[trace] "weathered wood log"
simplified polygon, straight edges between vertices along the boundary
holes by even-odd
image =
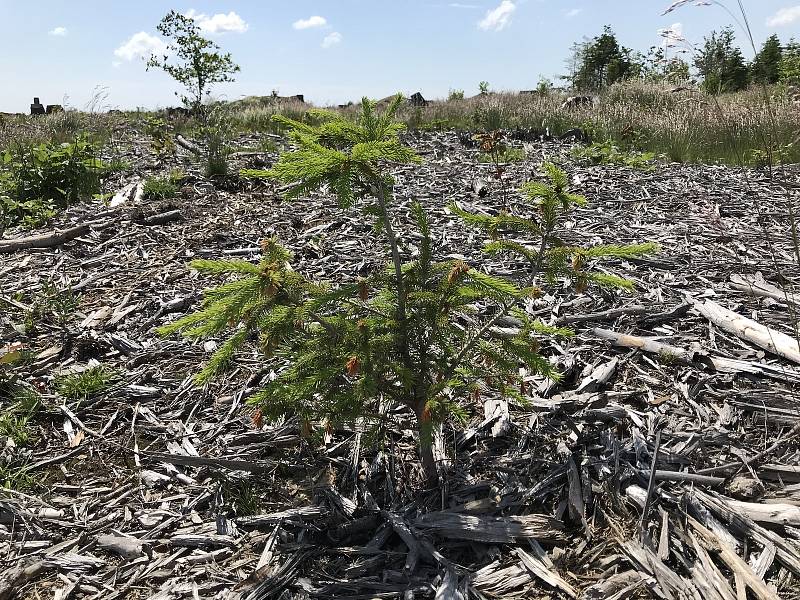
[[[782,536],[757,524],[747,516],[735,510],[727,503],[727,499],[721,496],[706,493],[698,489],[691,491],[690,501],[697,502],[719,516],[722,521],[730,523],[735,528],[765,547],[770,542],[776,547],[776,555],[779,561],[796,575],[800,575],[800,551]]]
[[[202,149],[194,143],[188,140],[178,133],[175,138],[178,145],[194,154],[199,155],[203,153]]]
[[[85,234],[91,230],[89,225],[84,224],[65,230],[55,230],[51,233],[15,239],[4,240],[0,240],[0,254],[35,248],[49,248],[56,247]]]
[[[180,210],[173,210],[146,217],[142,220],[142,224],[149,226],[160,225],[176,221],[181,221],[183,217]]]
[[[119,555],[127,559],[133,559],[144,555],[143,542],[133,537],[116,535],[109,534],[98,536],[96,541],[101,548]]]
[[[470,515],[440,512],[431,512],[418,517],[412,524],[416,529],[429,530],[435,534],[448,539],[469,540],[487,542],[509,543],[517,540],[530,538],[553,542],[563,542],[568,539],[561,521],[545,515],[524,515],[505,517],[481,517]]]
[[[595,328],[591,330],[592,335],[608,341],[617,346],[631,348],[637,348],[646,352],[659,355],[666,360],[672,362],[677,362],[683,364],[694,364],[698,358],[697,353],[685,349],[660,342],[655,338],[634,336],[620,333],[605,329],[599,328]]]
[[[732,311],[711,300],[706,299],[704,302],[694,301],[694,308],[703,316],[723,330],[734,335],[776,355],[796,363],[800,364],[800,346],[795,338],[766,326]]]
[[[800,527],[800,507],[790,504],[777,503],[773,504],[769,503],[753,503],[734,500],[726,498],[725,502],[731,509],[744,515],[756,522],[759,522]]]

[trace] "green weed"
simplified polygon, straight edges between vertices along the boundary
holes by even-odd
[[[42,289],[31,305],[30,309],[25,313],[23,323],[27,334],[31,335],[36,332],[41,324],[49,324],[62,328],[66,327],[73,315],[74,311],[80,303],[80,297],[74,293],[71,287],[59,288],[56,284],[49,282],[43,285]]]
[[[652,153],[647,153],[635,151],[624,151],[610,141],[600,143],[596,142],[587,147],[576,147],[572,149],[571,154],[576,158],[594,165],[612,165],[623,166],[635,169],[644,170],[650,170],[654,169],[653,161],[656,156]]]

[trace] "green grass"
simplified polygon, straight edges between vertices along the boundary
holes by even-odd
[[[29,425],[31,419],[35,417],[41,406],[41,400],[38,394],[32,389],[24,385],[14,384],[5,389],[0,400],[7,400],[10,404],[3,406],[0,415],[0,436],[5,436],[11,438],[17,446],[28,445],[32,438],[32,434]]]
[[[84,400],[105,391],[110,385],[112,381],[116,379],[117,375],[113,370],[103,366],[95,366],[87,369],[79,373],[67,375],[62,377],[57,380],[57,393],[68,400]]]
[[[34,478],[28,472],[26,466],[16,466],[0,463],[0,485],[2,488],[19,491],[23,491],[28,490],[34,487],[36,482]]]
[[[585,129],[594,140],[608,140],[624,151],[632,150],[654,154],[676,162],[758,166],[763,164],[764,132],[769,131],[774,143],[773,153],[784,163],[800,163],[800,143],[795,143],[798,137],[797,110],[783,88],[776,87],[769,90],[771,100],[768,106],[760,89],[754,89],[712,97],[700,91],[673,92],[669,85],[628,82],[613,85],[600,94],[595,105],[568,109],[561,107],[566,95],[557,93],[529,95],[510,93],[494,93],[433,103],[427,107],[403,106],[399,116],[411,130],[440,130],[491,131],[497,129],[532,129],[558,136],[573,128]],[[357,107],[341,109],[346,116],[356,119]]]
[[[30,335],[36,333],[42,324],[50,324],[64,329],[74,315],[74,311],[80,303],[80,296],[74,293],[70,287],[62,289],[52,282],[44,284],[39,294],[30,301],[30,309],[24,314],[23,321],[26,333]]]

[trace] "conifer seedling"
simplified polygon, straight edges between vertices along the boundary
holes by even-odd
[[[395,182],[391,175],[392,166],[419,162],[419,157],[398,138],[403,126],[393,120],[402,99],[399,95],[380,115],[371,101],[362,100],[360,118],[354,123],[332,114],[314,111],[305,123],[275,116],[288,129],[295,151],[284,153],[271,171],[245,171],[246,176],[272,178],[291,185],[287,195],[296,199],[322,187],[336,195],[343,207],[359,206],[366,216],[375,219],[387,247],[386,268],[364,279],[335,286],[310,281],[290,268],[291,254],[274,239],[266,240],[261,264],[238,261],[194,261],[190,266],[205,273],[228,277],[230,281],[206,293],[202,309],[160,329],[162,334],[180,331],[191,339],[229,334],[197,379],[204,383],[231,362],[237,350],[254,336],[277,376],[250,399],[265,417],[296,415],[307,421],[325,418],[331,424],[359,421],[378,427],[403,407],[415,418],[425,479],[432,483],[439,475],[432,444],[439,426],[447,419],[465,419],[468,413],[464,406],[484,393],[501,394],[524,402],[525,382],[520,372],[559,378],[552,365],[538,352],[541,335],[567,335],[566,331],[549,327],[527,316],[523,302],[539,293],[532,284],[543,263],[544,251],[533,254],[530,280],[521,285],[488,275],[460,260],[435,261],[431,229],[421,205],[414,204],[411,212],[422,239],[414,260],[405,262],[393,220]],[[502,215],[494,224],[460,211],[467,220],[500,232],[503,228],[519,226],[541,236],[545,247],[557,219],[558,204],[571,200],[559,178],[557,190],[540,183],[530,189],[531,196],[541,200],[541,223]],[[496,324],[513,312],[517,330],[497,332]],[[566,255],[549,254],[548,264],[566,260]]]

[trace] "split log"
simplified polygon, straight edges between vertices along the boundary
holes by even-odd
[[[794,362],[800,364],[800,348],[796,339],[790,336],[734,312],[707,298],[704,302],[694,301],[694,308],[703,316],[723,330],[781,357]]]
[[[614,358],[609,361],[601,364],[594,368],[590,374],[584,378],[579,386],[575,391],[576,394],[593,392],[598,390],[609,381],[616,371],[619,362],[617,358]]]
[[[90,229],[89,225],[84,224],[65,230],[55,230],[51,233],[16,239],[0,240],[0,254],[11,253],[20,250],[36,248],[50,248],[59,246],[78,237],[89,233]]]
[[[705,493],[695,488],[690,495],[690,502],[697,502],[719,516],[721,520],[730,523],[734,529],[740,531],[763,546],[770,543],[775,546],[777,559],[788,569],[796,575],[800,575],[800,551],[782,536],[759,525],[746,515],[740,513],[732,508],[724,497]]]
[[[126,185],[117,192],[112,198],[109,205],[112,208],[125,204],[132,200],[136,203],[140,201],[143,195],[143,183],[134,181]]]
[[[518,540],[531,538],[555,543],[567,541],[568,537],[564,532],[564,527],[561,521],[545,515],[525,515],[505,517],[481,517],[470,515],[440,512],[431,512],[418,517],[412,524],[416,529],[429,530],[442,537],[451,539],[501,543],[511,543]]]
[[[617,573],[585,589],[580,600],[606,600],[627,589],[633,586],[642,585],[643,581],[641,575],[637,572],[633,570],[630,570]]]
[[[119,555],[126,559],[130,559],[137,558],[145,554],[142,541],[133,537],[116,535],[108,534],[110,535],[102,535],[97,537],[97,542],[100,547],[104,549]]]
[[[549,585],[562,591],[572,598],[577,598],[577,591],[559,575],[541,560],[530,555],[521,549],[514,550],[524,566],[534,575]]]
[[[733,510],[746,516],[756,522],[759,522],[800,527],[800,507],[790,504],[774,503],[776,504],[762,503],[756,503],[744,502],[726,498],[724,501]]]

